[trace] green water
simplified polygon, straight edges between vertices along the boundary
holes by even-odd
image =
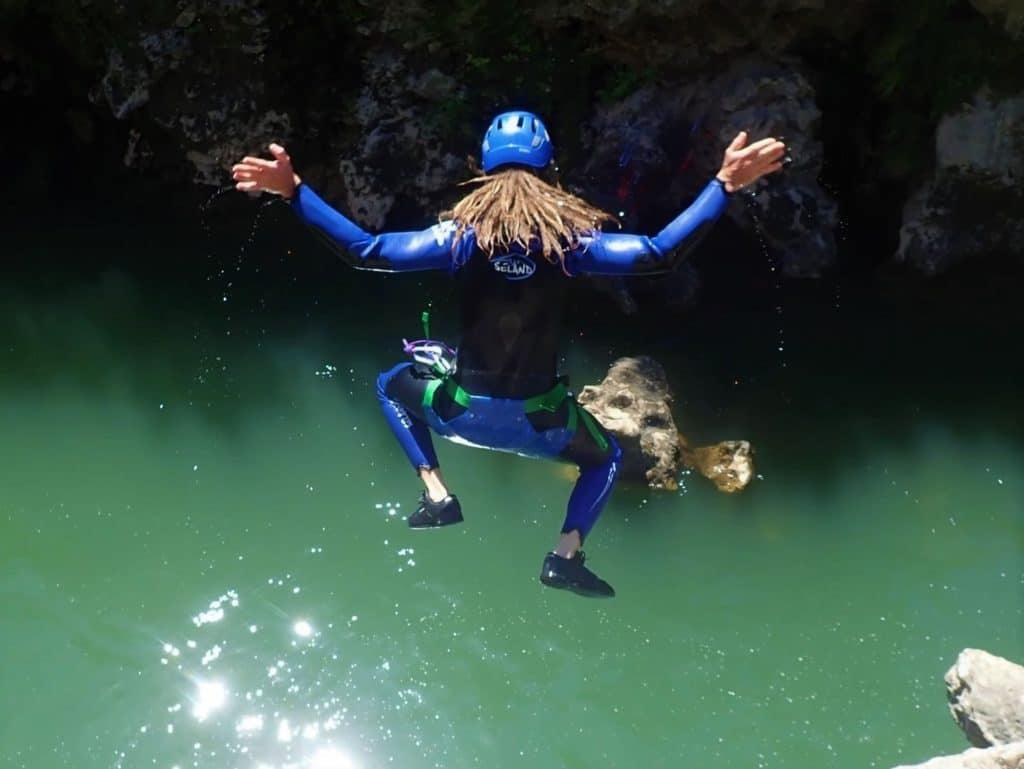
[[[614,356],[651,351],[666,363],[679,396],[676,418],[696,442],[745,436],[758,448],[758,478],[742,495],[724,496],[699,477],[687,475],[678,494],[619,487],[587,546],[592,565],[619,591],[613,602],[591,602],[544,588],[536,581],[542,556],[557,534],[571,480],[560,466],[439,443],[440,458],[468,516],[465,526],[411,533],[402,521],[419,491],[376,409],[375,374],[398,359],[397,338],[416,330],[383,309],[389,291],[416,290],[416,279],[358,275],[311,262],[325,255],[311,249],[296,256],[317,302],[302,313],[285,308],[290,282],[270,281],[242,295],[215,268],[168,288],[124,269],[41,282],[29,268],[7,281],[0,306],[0,637],[0,765],[14,767],[306,768],[455,767],[889,767],[967,748],[945,705],[942,676],[964,647],[978,647],[1024,662],[1024,418],[1018,392],[1023,368],[1011,351],[1015,325],[999,312],[902,311],[897,301],[848,299],[788,304],[781,320],[768,300],[759,307],[722,299],[667,334],[587,333],[568,348],[576,384],[597,380]],[[267,260],[258,241],[247,258]]]

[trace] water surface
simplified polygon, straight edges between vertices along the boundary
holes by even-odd
[[[16,767],[306,767],[313,769],[400,767],[889,767],[968,747],[946,710],[942,676],[963,647],[979,647],[1024,663],[1021,363],[1011,353],[1016,314],[1005,306],[919,306],[883,293],[836,295],[834,286],[773,289],[753,301],[721,295],[668,331],[570,320],[567,366],[577,385],[597,380],[617,355],[647,351],[665,362],[677,393],[676,418],[695,443],[746,437],[757,446],[758,480],[740,496],[722,496],[700,477],[683,475],[679,493],[618,488],[587,547],[591,563],[619,592],[614,601],[592,602],[543,588],[536,580],[542,557],[555,540],[572,479],[563,467],[439,442],[440,459],[468,517],[465,526],[414,533],[402,521],[418,495],[417,483],[377,411],[373,379],[398,359],[400,336],[416,333],[421,298],[434,297],[440,326],[451,323],[445,278],[363,276],[346,270],[272,216],[270,235],[248,239],[248,226],[207,239],[158,233],[144,222],[133,235],[96,225],[89,238],[63,231],[42,242],[18,240],[0,311],[0,607],[0,765]],[[68,252],[86,260],[69,272]]]

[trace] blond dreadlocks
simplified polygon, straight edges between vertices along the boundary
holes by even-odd
[[[511,168],[464,182],[478,186],[441,217],[456,222],[456,244],[469,228],[473,229],[477,245],[490,257],[505,252],[514,244],[526,249],[539,245],[545,259],[564,268],[565,252],[578,244],[579,236],[598,231],[604,222],[618,222],[614,217],[556,186],[548,184],[529,171]]]

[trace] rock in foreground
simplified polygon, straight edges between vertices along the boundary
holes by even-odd
[[[973,748],[959,754],[934,758],[920,764],[899,766],[894,769],[1024,769],[1024,741],[985,749]]]
[[[972,744],[981,747],[1024,741],[1024,667],[981,650],[965,649],[960,654],[956,662],[946,674],[945,678],[952,714]]]

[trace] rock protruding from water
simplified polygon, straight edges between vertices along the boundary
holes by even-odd
[[[916,765],[902,765],[894,769],[1024,769],[1024,667],[984,651],[975,649],[964,649],[945,676],[951,712],[971,743],[977,746],[960,754],[938,757]]]
[[[615,361],[601,384],[585,386],[577,399],[616,439],[623,452],[622,473],[625,478],[644,479],[651,488],[673,490],[677,489],[677,476],[682,458],[682,443],[670,409],[672,397],[664,369],[652,358],[645,356],[619,358]]]
[[[754,474],[753,451],[751,444],[744,440],[729,440],[710,446],[690,449],[684,445],[684,461],[686,466],[695,469],[714,483],[719,490],[728,493],[738,492],[748,485]]]
[[[724,441],[713,446],[690,448],[684,436],[678,431],[671,411],[672,395],[664,369],[658,362],[647,356],[621,358],[614,362],[601,384],[585,386],[577,399],[616,439],[623,451],[622,476],[627,480],[643,481],[653,489],[677,490],[679,473],[685,468],[693,468],[713,481],[720,490],[731,493],[743,489],[753,476],[752,446],[746,441]]]
[[[972,744],[979,747],[1001,745],[1024,740],[1024,667],[981,650],[965,648],[945,676],[951,712]]]
[[[934,758],[923,763],[914,765],[902,765],[894,769],[1019,769],[1024,766],[1024,742],[1016,742],[1011,744],[985,749],[973,748],[959,754]]]

